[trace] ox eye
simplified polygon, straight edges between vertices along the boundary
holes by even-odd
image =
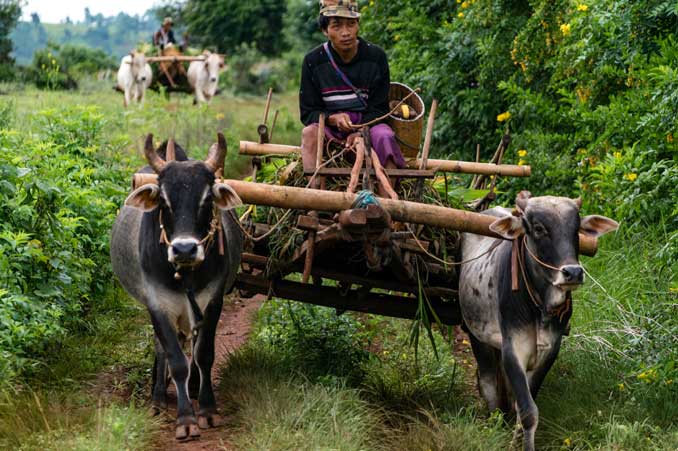
[[[542,225],[538,223],[537,223],[533,225],[533,230],[535,237],[539,237],[543,236],[547,234],[547,232],[546,228]]]

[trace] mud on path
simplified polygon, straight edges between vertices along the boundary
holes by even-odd
[[[235,297],[226,298],[218,326],[215,343],[215,360],[212,371],[213,383],[217,400],[217,406],[221,409],[221,402],[217,388],[220,380],[220,370],[228,360],[229,355],[245,343],[250,334],[255,313],[266,298],[260,295],[250,299],[242,299]],[[199,440],[180,442],[174,440],[176,412],[176,398],[173,383],[168,386],[168,399],[169,407],[163,418],[163,428],[158,442],[152,449],[156,451],[201,451],[234,450],[228,439],[230,435],[228,429],[229,421],[228,417],[223,418],[223,425],[219,427],[201,431],[201,436]]]

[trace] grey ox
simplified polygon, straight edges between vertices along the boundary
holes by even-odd
[[[241,203],[239,197],[228,185],[215,181],[215,172],[222,167],[226,151],[226,141],[220,133],[217,143],[211,147],[206,162],[188,160],[183,150],[171,141],[156,152],[153,147],[152,134],[145,141],[145,156],[150,166],[145,171],[158,173],[158,183],[142,186],[129,195],[113,226],[111,248],[113,270],[128,293],[147,307],[154,328],[156,356],[153,373],[152,403],[156,412],[167,407],[166,391],[169,371],[177,391],[177,417],[176,438],[180,440],[199,437],[200,430],[219,424],[210,371],[214,361],[214,340],[225,293],[232,289],[241,257],[243,239],[239,225],[230,210]],[[191,364],[181,348],[187,338],[191,341],[193,358]],[[188,394],[197,390],[198,409],[197,418]],[[168,156],[166,162],[159,154]]]
[[[572,313],[571,293],[584,283],[584,271],[579,262],[579,232],[596,237],[617,229],[618,223],[608,218],[594,215],[580,218],[581,201],[558,197],[532,197],[528,191],[518,194],[515,212],[497,207],[484,213],[498,218],[489,228],[509,241],[468,234],[462,236],[461,257],[462,265],[460,274],[459,295],[465,327],[469,333],[473,352],[478,364],[478,382],[480,391],[491,411],[499,408],[506,412],[510,410],[509,393],[515,401],[515,407],[523,432],[524,450],[534,451],[534,440],[539,416],[535,400],[543,380],[556,359]]]

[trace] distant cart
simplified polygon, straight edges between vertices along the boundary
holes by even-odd
[[[155,56],[147,57],[146,60],[152,65],[154,74],[151,89],[156,90],[164,89],[166,93],[175,92],[192,93],[188,80],[186,64],[195,61],[205,61],[205,56],[189,56],[183,55],[177,47],[170,46],[165,48],[159,56]]]

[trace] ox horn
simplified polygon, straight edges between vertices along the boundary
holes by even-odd
[[[160,173],[166,164],[160,157],[156,152],[153,146],[153,135],[149,133],[145,141],[144,152],[147,161],[151,167],[156,173]]]
[[[207,166],[212,172],[216,172],[220,169],[224,167],[224,163],[227,152],[227,145],[225,137],[222,133],[217,133],[218,141],[210,147],[207,158],[205,162]]]
[[[175,143],[174,139],[169,139],[167,144],[166,151],[166,155],[165,162],[176,161]]]

